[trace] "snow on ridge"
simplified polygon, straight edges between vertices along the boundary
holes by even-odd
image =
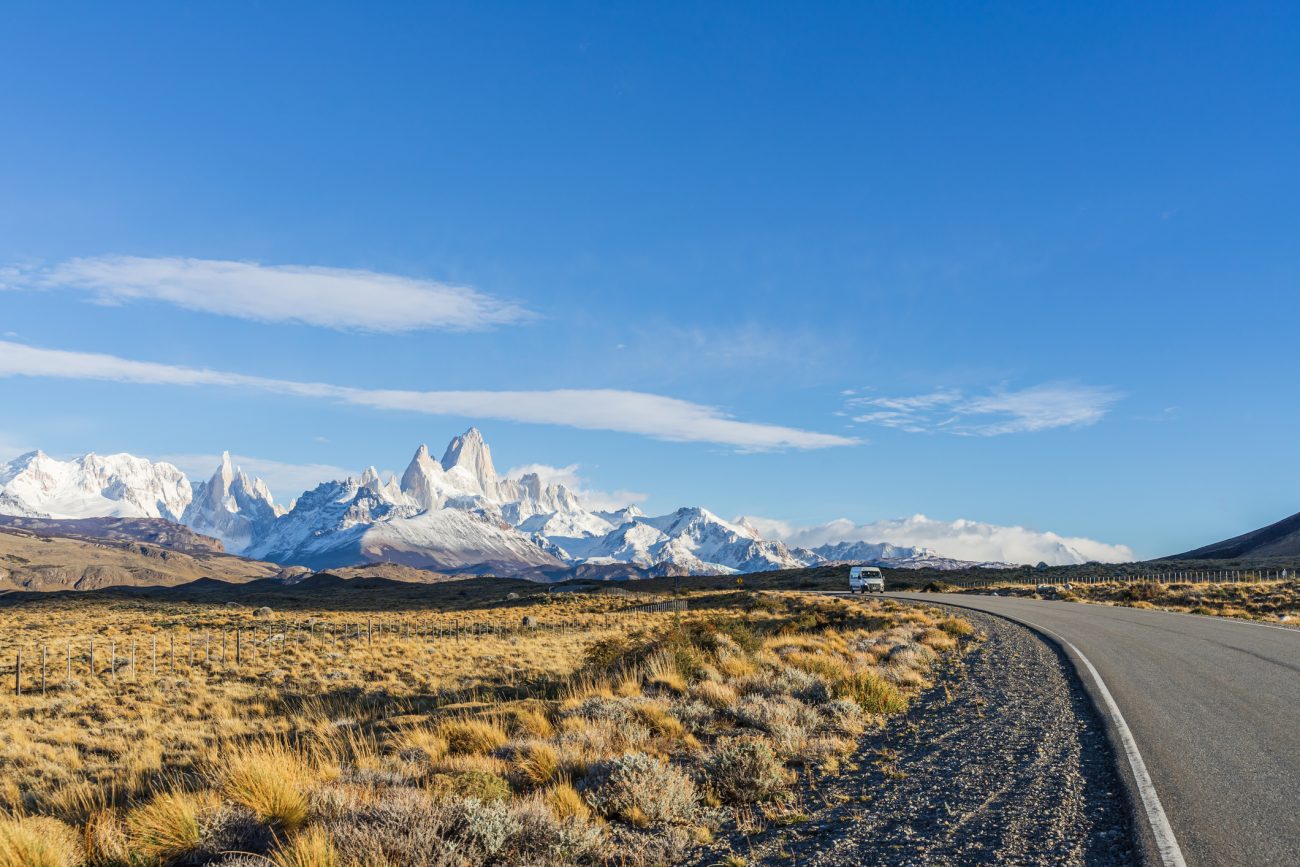
[[[192,486],[177,467],[128,455],[88,455],[64,462],[35,451],[0,465],[0,513],[44,517],[162,517],[221,540],[229,552],[285,563],[319,567],[354,565],[385,558],[426,568],[462,568],[489,565],[501,575],[536,567],[630,564],[654,574],[731,574],[852,561],[912,568],[960,568],[972,564],[943,557],[928,549],[879,543],[841,542],[809,549],[763,536],[761,519],[725,520],[702,506],[683,507],[665,515],[647,516],[633,504],[614,510],[589,510],[576,490],[532,472],[515,477],[497,475],[488,443],[475,427],[450,441],[439,460],[421,443],[401,477],[382,478],[373,466],[359,475],[320,484],[292,501],[287,509],[278,505],[264,481],[249,477],[225,452],[211,478]]]

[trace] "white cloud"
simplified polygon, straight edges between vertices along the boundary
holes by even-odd
[[[265,481],[277,500],[286,504],[304,492],[312,489],[322,482],[345,478],[359,473],[328,464],[297,464],[238,454],[231,454],[231,461],[251,477],[260,477]],[[170,463],[182,470],[193,484],[209,480],[221,462],[221,454],[201,454],[189,453],[164,455],[156,459]]]
[[[920,395],[900,397],[852,397],[845,404],[853,413],[853,421],[920,433],[946,432],[958,435],[994,436],[1013,433],[1037,432],[1056,428],[1089,426],[1099,422],[1123,395],[1112,388],[1069,383],[1046,383],[1014,391],[1001,389],[980,395],[968,396],[957,390],[946,389]]]
[[[811,449],[858,444],[858,439],[783,426],[736,420],[714,407],[649,393],[607,389],[561,389],[545,391],[427,391],[364,389],[319,383],[291,381],[221,371],[130,360],[111,355],[44,349],[0,340],[0,376],[33,376],[183,386],[225,386],[293,396],[320,399],[379,409],[555,425],[638,434],[662,440],[724,444],[745,452],[787,448]]]
[[[285,322],[356,331],[395,332],[429,329],[471,330],[530,320],[534,315],[522,307],[467,287],[365,270],[184,258],[105,257],[75,258],[50,267],[23,269],[10,268],[0,273],[0,289],[72,289],[85,291],[98,303],[117,304],[146,300],[159,301],[192,310],[264,322]]]
[[[648,494],[634,491],[618,490],[607,492],[589,487],[588,482],[579,472],[579,464],[572,464],[562,467],[534,463],[511,468],[507,471],[506,476],[515,479],[530,473],[536,473],[544,484],[561,484],[568,488],[579,496],[586,508],[594,510],[616,510],[632,504],[644,502],[649,498]]]
[[[930,548],[943,556],[960,560],[1059,565],[1079,564],[1091,561],[1106,562],[1131,562],[1138,558],[1129,546],[1109,544],[1082,537],[1069,537],[1019,526],[1003,526],[970,520],[940,521],[918,514],[907,518],[859,524],[845,518],[810,527],[795,527],[784,521],[750,517],[745,518],[764,534],[797,546],[809,548],[846,541],[886,542],[899,546]]]
[[[756,529],[763,538],[785,541],[793,537],[799,530],[790,522],[782,520],[749,515],[743,515],[732,518],[732,524],[746,523]]]

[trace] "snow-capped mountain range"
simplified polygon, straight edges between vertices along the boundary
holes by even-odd
[[[42,518],[143,517],[168,519],[220,540],[227,551],[262,560],[321,569],[384,561],[443,571],[479,571],[505,575],[575,566],[632,565],[652,575],[744,573],[848,561],[903,567],[957,568],[972,564],[946,559],[927,549],[876,543],[839,543],[808,551],[765,538],[750,524],[725,520],[701,507],[689,507],[651,518],[632,505],[616,511],[590,511],[566,485],[545,482],[535,473],[499,478],[482,433],[473,428],[450,442],[439,461],[421,444],[402,476],[383,479],[372,466],[360,476],[327,482],[299,496],[288,509],[278,506],[264,481],[250,478],[225,455],[210,480],[193,485],[177,467],[124,454],[59,461],[37,450],[0,465],[0,514]]]

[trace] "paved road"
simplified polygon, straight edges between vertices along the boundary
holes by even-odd
[[[1300,864],[1300,631],[1174,613],[1078,603],[1000,597],[898,593],[890,596],[966,606],[1052,630],[1091,661],[1128,724],[1187,865],[1265,865]],[[1090,681],[1086,668],[1080,673],[1085,683]]]

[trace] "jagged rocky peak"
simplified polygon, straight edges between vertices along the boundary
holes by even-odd
[[[534,472],[521,475],[517,481],[517,490],[511,492],[517,495],[512,498],[531,506],[533,513],[546,512],[574,512],[582,510],[582,506],[576,494],[561,483],[544,483],[539,474]]]
[[[441,503],[442,478],[444,474],[443,466],[432,458],[427,446],[421,443],[401,479],[400,490],[424,509],[437,508]]]
[[[250,479],[241,468],[233,464],[230,454],[227,450],[222,455],[220,463],[210,479],[195,486],[193,499],[182,515],[181,522],[201,532],[221,540],[228,551],[238,552],[247,548],[265,533],[284,510],[276,504],[269,488],[261,478]]]
[[[475,479],[483,493],[491,493],[497,485],[497,475],[491,459],[490,450],[478,428],[472,427],[462,435],[453,438],[446,449],[441,462],[443,469],[448,472],[459,469]]]

